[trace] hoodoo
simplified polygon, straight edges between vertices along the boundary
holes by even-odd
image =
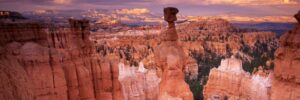
[[[170,7],[164,8],[164,18],[168,23],[168,29],[164,32],[163,32],[161,37],[162,43],[156,48],[155,49],[155,59],[159,70],[161,70],[161,80],[158,100],[172,100],[176,99],[193,100],[193,95],[187,83],[185,83],[184,78],[184,73],[183,71],[185,63],[185,57],[183,49],[177,42],[178,36],[176,32],[175,23],[173,22],[177,20],[176,14],[179,12],[177,8]]]

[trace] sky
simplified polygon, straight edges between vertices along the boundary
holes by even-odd
[[[146,8],[153,12],[158,13],[162,13],[162,10],[164,7],[171,6],[179,8],[180,14],[185,15],[206,15],[210,16],[219,15],[231,15],[254,16],[291,16],[300,10],[300,0],[0,0],[0,10],[21,11],[28,11],[45,9],[56,10],[77,10],[100,9],[110,9],[133,8]]]

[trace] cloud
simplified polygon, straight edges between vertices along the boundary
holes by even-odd
[[[162,14],[162,9],[167,6],[172,6],[176,7],[180,9],[180,14],[185,15],[217,15],[226,13],[230,13],[249,16],[252,15],[256,16],[279,15],[286,15],[290,16],[297,12],[298,12],[300,4],[300,0],[0,0],[0,9],[5,10],[24,11],[44,9],[57,10],[72,10],[77,9],[77,10],[100,9],[118,9],[129,8],[127,9],[134,8],[146,8],[155,13]],[[122,13],[136,13],[136,14],[150,11],[138,9],[140,10],[129,10],[119,11]]]
[[[150,13],[150,10],[146,8],[134,8],[132,9],[122,9],[116,10],[116,13],[121,14],[128,14],[139,15],[143,14]]]
[[[205,0],[204,3],[207,4],[225,4],[240,5],[281,5],[292,4],[296,4],[298,3],[292,0]]]
[[[71,2],[71,0],[54,0],[53,2],[56,4],[70,4]]]
[[[299,1],[293,0],[158,0],[157,2],[161,3],[162,4],[184,4],[201,5],[243,5],[241,6],[246,5],[284,5],[299,4]]]

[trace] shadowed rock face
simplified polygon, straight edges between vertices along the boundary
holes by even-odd
[[[174,20],[175,22],[177,19],[176,14],[180,11],[176,8],[172,7],[166,7],[168,8],[164,8],[164,20],[168,22],[169,26],[169,28],[175,28]],[[171,31],[170,34],[172,33]]]
[[[180,11],[176,8],[172,7],[166,7],[168,8],[164,8],[164,20],[168,22],[172,23],[177,20],[176,14]]]
[[[12,57],[8,57],[6,58],[1,58],[0,61],[0,80],[1,78],[0,85],[0,99],[3,100],[33,100],[34,98],[34,91],[32,90],[33,84],[32,86],[32,82],[23,67],[15,60],[17,58]]]
[[[193,100],[193,95],[189,88],[189,86],[185,83],[184,78],[184,74],[183,72],[185,64],[186,64],[185,59],[186,58],[184,54],[183,48],[177,43],[177,38],[178,38],[175,27],[174,21],[176,21],[176,15],[178,12],[177,8],[169,7],[164,9],[164,14],[165,20],[169,23],[169,27],[165,33],[163,33],[162,39],[163,39],[161,44],[156,48],[155,49],[155,58],[158,68],[159,71],[162,71],[159,74],[162,80],[161,79],[159,94],[158,98],[159,100],[180,99],[189,100]]]

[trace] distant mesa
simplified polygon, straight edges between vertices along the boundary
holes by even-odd
[[[9,19],[13,20],[18,19],[26,19],[26,18],[22,16],[23,15],[18,12],[12,11],[0,11],[0,19]]]

